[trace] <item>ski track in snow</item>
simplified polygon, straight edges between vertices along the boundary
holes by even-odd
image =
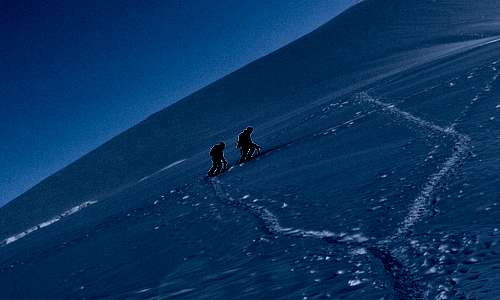
[[[279,221],[278,217],[272,213],[269,209],[251,202],[244,201],[235,199],[228,193],[224,191],[223,186],[220,180],[213,178],[210,181],[217,197],[227,203],[247,209],[252,214],[258,218],[263,224],[265,230],[271,234],[278,236],[287,236],[301,238],[309,238],[320,239],[332,242],[346,242],[363,243],[369,240],[361,233],[350,234],[342,233],[336,233],[326,230],[317,231],[313,230],[307,230],[282,226]]]
[[[0,247],[3,247],[7,245],[15,242],[41,229],[49,226],[65,218],[78,212],[83,209],[95,204],[99,201],[87,201],[79,205],[73,207],[50,219],[32,227],[20,233],[11,236],[7,238],[0,242]]]
[[[443,178],[453,172],[467,157],[469,152],[471,139],[469,136],[460,133],[455,130],[455,123],[446,128],[429,121],[420,118],[408,112],[401,110],[394,105],[389,103],[382,102],[365,93],[358,94],[359,100],[380,107],[383,111],[402,119],[415,126],[429,130],[453,138],[455,142],[452,154],[446,160],[438,171],[430,175],[418,195],[413,201],[409,208],[409,212],[398,228],[397,231],[390,239],[396,239],[407,233],[416,223],[429,214],[430,210],[430,201],[436,189],[442,182]]]

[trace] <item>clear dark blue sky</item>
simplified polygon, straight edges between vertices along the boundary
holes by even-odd
[[[207,1],[193,0],[135,1],[37,1],[2,1],[0,5],[0,88],[0,206],[14,198],[48,176],[146,117],[211,82],[311,31],[352,4],[356,0],[241,0],[237,1],[227,0]]]

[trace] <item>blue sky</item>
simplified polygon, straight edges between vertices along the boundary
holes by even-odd
[[[0,49],[1,80],[0,99],[0,205],[4,204],[45,178],[144,118],[234,70],[288,43],[318,27],[352,4],[356,0],[298,0],[290,1],[248,0],[232,1],[228,0],[208,1],[191,0],[175,1],[123,1],[4,1],[0,6],[0,35],[2,42]]]

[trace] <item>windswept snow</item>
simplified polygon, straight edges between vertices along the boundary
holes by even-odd
[[[139,182],[142,182],[165,171],[166,170],[176,166],[186,161],[186,159],[183,159],[176,161],[166,166],[155,172],[150,175],[144,177],[139,180]]]
[[[78,212],[83,209],[95,204],[99,201],[87,201],[79,205],[71,208],[52,218],[39,224],[28,229],[20,233],[11,236],[7,238],[0,242],[0,247],[2,247],[15,242],[22,238],[23,238],[41,229],[49,226],[69,216]]]

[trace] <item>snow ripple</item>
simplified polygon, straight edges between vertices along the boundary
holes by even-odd
[[[49,226],[79,211],[92,205],[97,203],[99,201],[86,201],[86,202],[71,208],[52,218],[39,224],[32,227],[20,233],[8,237],[0,242],[0,247],[3,247],[29,235],[38,230]]]

